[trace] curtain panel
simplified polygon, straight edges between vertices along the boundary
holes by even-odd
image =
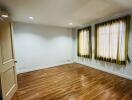
[[[78,40],[77,44],[78,48],[78,56],[80,57],[91,58],[92,56],[92,50],[91,37],[91,26],[88,27],[80,29],[78,29],[78,34],[77,39],[78,37],[77,41]]]
[[[101,23],[95,25],[95,59],[106,61],[119,64],[124,64],[124,66],[127,62],[128,52],[128,36],[130,28],[130,20],[131,16],[128,15],[128,16],[121,17],[117,19],[116,19]]]

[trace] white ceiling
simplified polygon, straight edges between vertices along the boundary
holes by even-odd
[[[124,11],[130,9],[132,9],[132,0],[0,0],[0,2],[7,6],[9,9],[12,16],[12,19],[15,21],[31,23],[39,24],[52,25],[56,26],[69,27],[69,23],[71,22],[74,24],[70,27],[72,27],[84,24],[97,19],[100,18],[111,15],[115,13]],[[32,21],[28,19],[29,16],[33,16],[35,18]]]

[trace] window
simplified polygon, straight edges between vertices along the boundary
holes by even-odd
[[[92,56],[91,49],[92,49],[91,46],[91,27],[86,27],[88,28],[79,29],[78,32],[78,55],[79,57],[83,57],[90,58]]]
[[[117,19],[102,23],[98,24],[95,25],[95,58],[101,60],[103,60],[116,63],[121,64],[126,64],[127,59],[128,47],[128,36],[130,25],[130,16],[127,16]]]

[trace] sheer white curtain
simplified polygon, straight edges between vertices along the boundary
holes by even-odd
[[[123,20],[118,20],[120,21],[116,21],[102,25],[98,26],[97,29],[97,57],[101,57],[102,58],[121,61],[125,61],[126,58],[125,53],[125,47],[126,31],[126,22]]]
[[[79,43],[79,55],[82,56],[88,56],[89,54],[89,47],[90,49],[89,42],[90,42],[89,37],[89,30],[81,30],[79,33],[79,41],[78,39]]]

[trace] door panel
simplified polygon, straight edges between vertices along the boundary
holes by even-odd
[[[14,87],[15,81],[15,79],[14,70],[12,66],[11,68],[7,70],[2,74],[3,76],[1,77],[4,77],[4,86],[6,87],[5,90],[5,94],[8,95],[8,93],[10,90],[11,89]]]
[[[15,80],[14,78],[14,74],[13,70],[14,70],[12,66],[11,68],[6,71],[5,71],[3,75],[5,75],[2,77],[5,77],[5,82],[4,80],[5,84],[5,87],[6,87],[8,87],[4,89],[6,90],[5,91],[7,94],[8,92],[12,87],[15,83],[14,84]],[[10,81],[9,82],[9,80],[10,80]]]
[[[5,22],[2,23],[2,27],[5,27],[3,28],[2,28],[1,32],[4,34],[1,34],[2,39],[1,43],[1,47],[2,57],[3,58],[2,61],[3,63],[8,62],[8,60],[14,59],[13,58],[13,54],[12,50],[13,50],[12,46],[11,33],[11,28],[9,23]]]
[[[0,56],[1,60],[1,64],[0,68],[1,74],[1,81],[2,95],[4,100],[10,100],[13,95],[15,92],[17,88],[17,84],[16,75],[15,67],[13,50],[12,35],[11,26],[10,22],[6,21],[7,22],[0,22],[0,44],[1,58]]]

